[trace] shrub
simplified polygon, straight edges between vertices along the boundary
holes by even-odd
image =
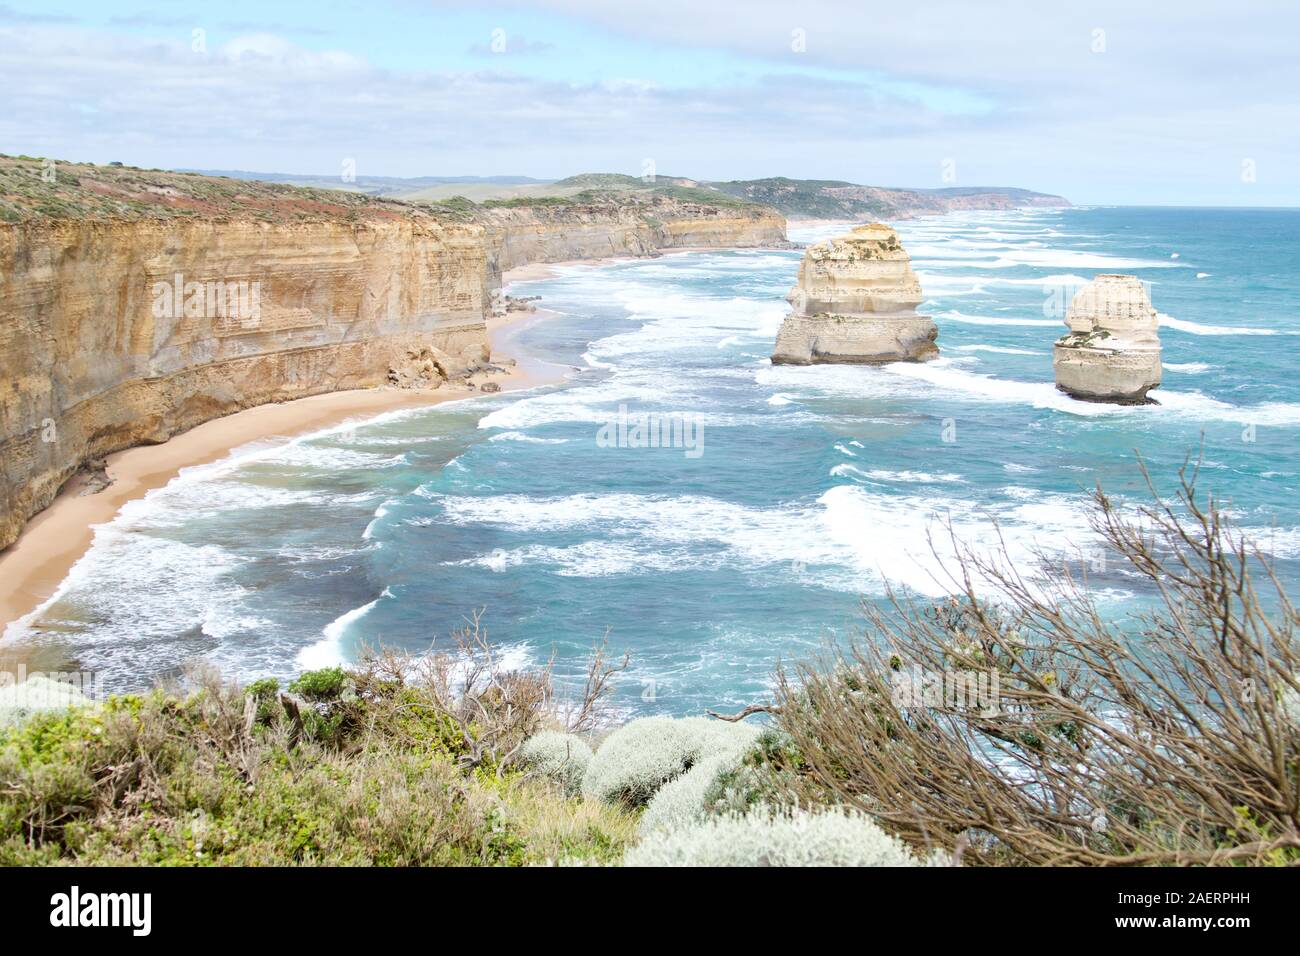
[[[962,548],[954,579],[962,593],[934,608],[897,599],[887,608],[868,607],[869,638],[778,678],[777,720],[806,765],[804,781],[817,785],[827,800],[858,807],[913,845],[935,845],[982,863],[1105,865],[1271,864],[1300,862],[1300,730],[1293,718],[1300,654],[1294,631],[1300,619],[1264,555],[1232,529],[1217,503],[1196,493],[1195,472],[1184,469],[1176,501],[1123,511],[1100,490],[1095,493],[1094,527],[1126,568],[1131,586],[1146,586],[1160,604],[1119,624],[1108,621],[1077,574],[1055,562],[1042,577],[1029,578],[1004,554],[987,557]],[[983,673],[997,699],[971,706],[957,700],[894,699],[898,674]]]
[[[552,686],[549,666],[537,671],[516,671],[507,669],[497,655],[478,614],[473,614],[450,636],[455,650],[436,653],[414,660],[387,652],[368,659],[366,684],[358,683],[358,694],[364,698],[374,693],[391,696],[391,688],[412,687],[418,692],[423,710],[455,741],[456,758],[463,767],[502,771],[513,759],[527,739],[535,733],[552,706]]]
[[[656,833],[626,852],[624,863],[629,866],[856,866],[893,867],[922,865],[903,842],[889,835],[862,813],[828,810],[819,812],[771,813],[758,812],[747,816],[725,815],[666,833]]]
[[[724,766],[715,777],[704,795],[703,804],[706,815],[745,814],[761,806],[790,809],[797,806],[812,807],[828,803],[824,789],[805,785],[806,765],[786,734],[773,727],[765,727],[738,762]]]
[[[742,750],[758,732],[754,728],[741,724],[732,724],[699,717],[680,718],[650,717],[632,721],[610,735],[596,752],[588,766],[582,787],[584,796],[609,802],[620,802],[630,807],[644,806],[663,785],[685,773],[705,757]]]
[[[305,672],[289,684],[289,691],[314,702],[336,700],[344,695],[350,682],[348,674],[342,667],[332,667]],[[266,681],[259,681],[249,687],[249,693],[259,694],[268,692],[268,685]],[[277,683],[271,678],[270,684]]]
[[[706,797],[720,775],[738,768],[742,758],[740,753],[730,752],[704,758],[680,776],[664,785],[650,800],[640,821],[639,832],[643,835],[659,830],[669,830],[701,822],[706,818]]]
[[[0,734],[0,866],[60,863],[158,865],[442,865],[512,865],[563,858],[607,862],[619,861],[635,830],[634,818],[617,807],[576,802],[512,770],[509,734],[541,719],[540,709],[518,713],[523,704],[544,700],[545,676],[486,669],[473,701],[451,696],[449,684],[394,679],[404,669],[418,675],[420,666],[387,656],[325,679],[319,672],[295,683],[303,691],[337,698],[313,703],[278,695],[277,685],[263,680],[243,688],[222,680],[210,667],[191,671],[189,689],[107,699],[101,706],[41,712]],[[315,723],[329,720],[329,734],[313,732]]]
[[[578,736],[555,731],[543,731],[529,738],[520,749],[520,759],[538,773],[559,783],[568,795],[574,795],[580,792],[583,778],[593,753],[589,745]]]

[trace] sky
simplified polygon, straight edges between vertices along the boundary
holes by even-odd
[[[787,176],[905,187],[1016,186],[1059,194],[1081,204],[1300,205],[1300,4],[1293,0],[1071,0],[836,0],[653,0],[540,0],[506,3],[435,0],[226,0],[216,3],[55,0],[0,0],[0,152],[144,166],[339,175],[350,160],[358,176],[520,175],[551,179],[591,171],[678,175],[713,180]]]

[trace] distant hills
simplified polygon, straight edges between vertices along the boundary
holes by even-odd
[[[1008,209],[1029,206],[1060,207],[1071,205],[1065,198],[1015,187],[955,187],[928,189],[878,187],[833,180],[803,180],[779,177],[752,180],[708,181],[676,176],[657,176],[652,180],[617,173],[585,173],[558,180],[545,180],[522,176],[400,177],[359,176],[346,183],[341,177],[212,170],[186,170],[207,175],[320,188],[340,189],[409,202],[445,202],[459,197],[475,203],[589,201],[594,195],[614,193],[649,193],[709,203],[753,203],[771,207],[791,219],[895,220],[965,209]]]
[[[735,197],[745,199],[775,208],[789,218],[830,219],[902,219],[963,209],[1007,209],[1028,206],[1069,206],[1070,202],[1062,197],[1014,187],[955,187],[935,189],[911,189],[876,187],[831,180],[800,180],[779,177],[766,179],[709,183],[709,187]]]

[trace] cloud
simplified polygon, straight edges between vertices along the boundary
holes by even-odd
[[[845,4],[842,0],[747,0],[741,17],[731,4],[703,4],[695,0],[656,0],[653,16],[628,16],[618,6],[599,0],[531,0],[518,6],[579,18],[614,33],[701,51],[728,51],[780,62],[794,60],[848,70],[873,69],[899,79],[956,87],[1003,97],[1009,102],[1034,102],[1049,96],[1119,92],[1139,101],[1204,95],[1217,102],[1243,95],[1238,83],[1258,78],[1273,81],[1248,91],[1251,97],[1287,98],[1300,78],[1300,61],[1291,52],[1300,15],[1287,0],[1182,0],[1174,10],[1163,4],[1135,4],[1128,0],[1088,0],[1067,4],[1045,4],[1031,0],[928,0],[924,3]],[[802,53],[792,50],[795,30],[802,31]],[[455,6],[433,0],[431,6]]]
[[[831,4],[814,0],[792,7],[754,0],[745,17],[722,17],[711,6],[661,0],[653,17],[618,18],[582,0],[546,0],[534,6],[585,18],[607,34],[590,34],[563,57],[490,56],[478,70],[397,70],[345,49],[308,49],[274,30],[248,32],[196,54],[188,30],[157,39],[78,26],[24,23],[0,25],[0,81],[9,94],[0,122],[0,150],[164,166],[326,172],[355,156],[361,175],[520,174],[555,177],[593,169],[638,173],[644,158],[682,175],[719,179],[782,175],[907,186],[939,186],[942,162],[955,160],[959,185],[1017,185],[1065,194],[1078,201],[1291,203],[1300,195],[1300,108],[1295,58],[1271,55],[1282,41],[1258,33],[1286,34],[1279,24],[1224,27],[1221,16],[1192,7],[1156,40],[1135,25],[1150,15],[1107,2],[1082,5],[1074,13],[1012,14],[1015,7],[937,3],[934,21],[894,7],[869,16],[830,16]],[[700,58],[747,57],[738,70],[730,60],[713,75],[655,76],[642,59],[597,82],[558,78],[593,72],[562,69],[588,50],[618,51],[625,42],[689,48]],[[789,50],[792,15],[807,26],[807,54]],[[1094,23],[1107,23],[1105,53],[1089,52]],[[1243,158],[1256,160],[1259,182],[1246,188],[1239,174]],[[1243,82],[1225,82],[1210,62],[1245,71]],[[979,96],[987,109],[952,108],[961,96]],[[1259,12],[1255,0],[1240,0],[1245,13]]]

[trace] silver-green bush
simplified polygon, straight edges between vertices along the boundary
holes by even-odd
[[[663,786],[650,800],[639,824],[639,832],[644,836],[659,830],[669,830],[701,822],[706,816],[705,797],[720,774],[736,769],[743,755],[739,753],[726,753],[702,759],[689,770]]]
[[[719,787],[724,779],[734,778],[741,767],[746,755],[754,746],[760,735],[758,728],[741,724],[737,725],[714,725],[716,735],[707,753],[685,773],[662,787],[649,801],[639,827],[643,835],[658,830],[666,830],[697,823],[705,819],[711,812],[709,798]]]
[[[592,757],[582,784],[584,796],[608,802],[620,802],[633,807],[645,805],[667,783],[679,777],[706,758],[743,751],[757,734],[756,728],[696,717],[678,719],[651,717],[632,721],[608,737]]]
[[[772,814],[757,812],[748,816],[722,816],[675,830],[651,834],[625,853],[626,866],[828,866],[911,867],[923,864],[902,842],[892,837],[861,813],[828,810],[817,813]]]
[[[575,795],[580,791],[585,773],[593,754],[589,745],[578,736],[557,731],[542,731],[525,741],[520,751],[521,759],[536,772],[560,783],[568,794]]]

